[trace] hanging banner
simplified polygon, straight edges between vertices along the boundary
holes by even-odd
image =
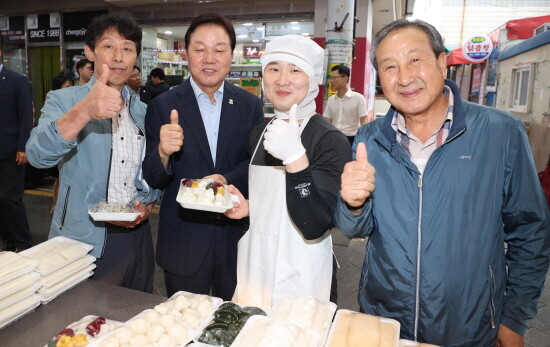
[[[107,11],[90,11],[86,12],[63,13],[63,37],[65,42],[75,42],[84,41],[85,39],[86,30],[89,24],[94,17],[107,13]]]
[[[493,44],[489,37],[485,35],[478,35],[470,38],[466,41],[462,47],[462,53],[465,59],[469,61],[474,63],[481,62],[488,58],[491,53],[493,49]]]
[[[51,13],[53,14],[29,15],[26,16],[27,30],[29,43],[48,42],[60,42],[59,13]]]
[[[3,16],[5,17],[0,17],[0,35],[1,41],[3,45],[16,44],[25,44],[25,35],[24,16],[10,17]]]

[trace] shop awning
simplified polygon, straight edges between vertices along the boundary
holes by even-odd
[[[457,48],[447,53],[447,67],[457,65],[468,64],[472,64],[472,62],[468,60],[463,56],[461,48]]]
[[[550,23],[550,14],[545,16],[533,17],[515,20],[508,21],[504,27],[508,30],[507,37],[509,40],[516,39],[527,39],[533,36],[533,30],[541,25],[546,23]]]

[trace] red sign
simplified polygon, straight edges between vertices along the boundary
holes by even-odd
[[[261,45],[246,45],[244,46],[243,47],[243,57],[246,58],[260,58],[261,54]]]

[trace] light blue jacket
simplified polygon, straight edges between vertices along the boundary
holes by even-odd
[[[30,164],[39,168],[47,168],[59,165],[60,188],[49,236],[50,238],[61,235],[93,245],[92,255],[98,258],[102,255],[105,243],[106,227],[105,222],[94,222],[88,214],[88,207],[100,201],[106,201],[111,159],[112,128],[110,119],[91,120],[73,141],[66,141],[59,134],[57,128],[57,120],[77,103],[84,98],[96,81],[94,76],[86,85],[61,89],[49,92],[44,105],[38,126],[33,129],[26,146],[26,151]],[[135,179],[137,191],[136,199],[146,204],[156,201],[160,191],[150,188],[142,177],[141,164]],[[129,112],[131,118],[143,133],[146,105],[137,100],[134,93],[130,93]],[[146,146],[143,142],[143,152],[139,162],[143,159]],[[141,141],[145,141],[144,135]]]
[[[375,189],[359,216],[352,215],[340,197],[335,213],[335,223],[347,237],[370,237],[360,279],[359,302],[362,310],[368,313],[396,319],[401,322],[401,337],[443,346],[494,347],[500,322],[522,335],[526,331],[527,320],[537,315],[537,304],[548,267],[550,243],[550,222],[547,205],[536,173],[523,124],[508,113],[460,100],[458,87],[451,81],[447,81],[455,96],[453,124],[446,142],[433,152],[422,176],[398,142],[391,124],[394,108],[383,118],[361,127],[355,139],[354,152],[358,142],[365,142],[369,161],[376,170]],[[504,249],[504,242],[508,243],[508,253]]]

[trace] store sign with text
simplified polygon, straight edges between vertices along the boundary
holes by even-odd
[[[493,45],[491,39],[485,35],[478,35],[470,38],[466,41],[462,47],[462,53],[465,59],[474,63],[481,62],[488,58],[491,53],[493,49]]]
[[[25,33],[24,16],[9,17],[7,16],[0,16],[0,35],[1,41],[3,45],[16,44],[25,44]]]
[[[49,14],[45,14],[37,15],[35,14],[26,16],[26,24],[28,36],[29,43],[50,42],[55,42],[60,41],[60,13],[51,13]]]
[[[87,28],[92,19],[97,16],[107,13],[107,11],[90,11],[86,12],[63,13],[63,37],[65,42],[78,42],[85,41],[85,36]]]

